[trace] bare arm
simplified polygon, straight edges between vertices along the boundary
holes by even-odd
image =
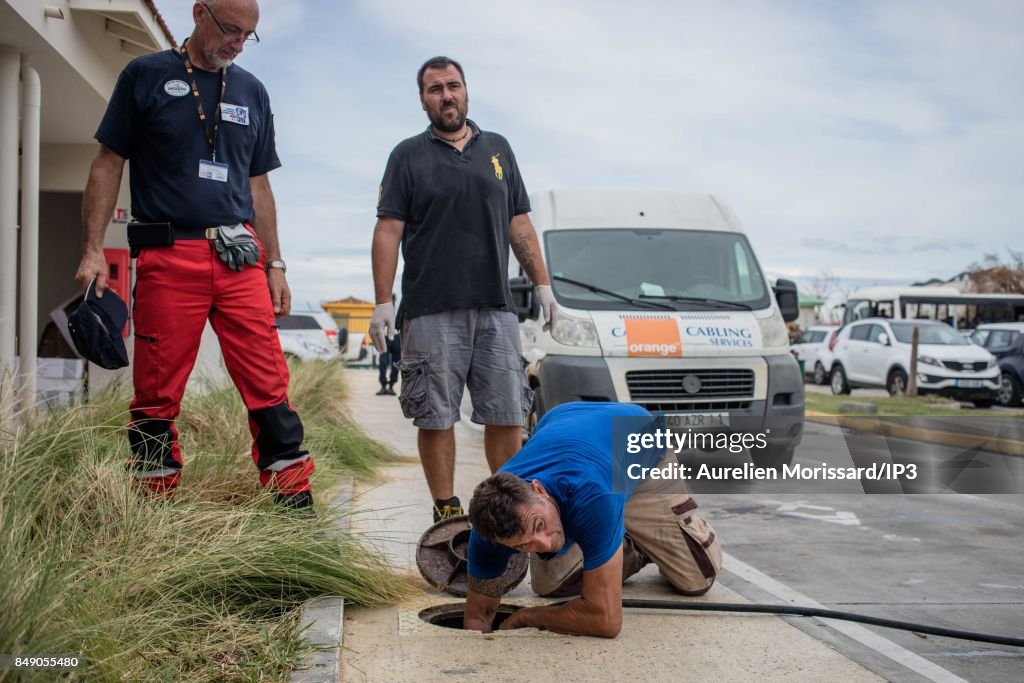
[[[513,253],[534,285],[549,285],[548,274],[542,258],[536,231],[528,214],[520,214],[512,218],[510,226],[510,242]]]
[[[583,572],[581,593],[579,597],[563,604],[520,609],[502,623],[500,629],[535,627],[559,633],[613,638],[618,635],[622,624],[622,569],[623,555],[621,545],[614,556],[601,567]]]
[[[389,217],[381,217],[377,221],[374,231],[372,246],[372,266],[375,294],[375,300],[378,304],[393,301],[394,281],[397,269],[399,248],[405,225],[402,220]]]
[[[464,618],[464,629],[480,631],[487,633],[491,632],[494,618],[500,603],[501,590],[499,584],[501,579],[481,580],[470,576]]]
[[[97,278],[97,293],[101,295],[106,286],[107,266],[103,253],[105,233],[112,216],[120,186],[125,159],[101,143],[100,149],[92,164],[83,199],[82,217],[83,225],[83,243],[82,256],[75,278],[79,285],[84,289],[92,279]]]
[[[281,258],[277,229],[276,205],[268,174],[250,177],[250,186],[253,200],[254,214],[253,227],[263,246],[267,263]],[[286,315],[290,312],[291,295],[283,270],[274,268],[267,271],[268,284],[275,314]]]

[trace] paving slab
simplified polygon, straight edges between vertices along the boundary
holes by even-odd
[[[620,680],[673,681],[704,679],[782,681],[881,681],[880,677],[780,618],[768,615],[626,610],[621,634],[614,639],[571,637],[530,629],[485,634],[442,628],[419,620],[419,611],[437,605],[463,601],[430,588],[415,570],[415,545],[431,522],[431,501],[417,457],[415,428],[403,418],[395,397],[376,396],[376,372],[348,370],[349,411],[370,436],[390,444],[408,460],[384,469],[381,482],[356,485],[351,530],[386,554],[397,571],[414,575],[424,590],[402,605],[374,609],[346,608],[343,627],[342,681],[528,681]],[[475,485],[489,474],[483,454],[483,434],[462,422],[456,425],[457,450],[456,493],[466,505]],[[705,596],[690,599],[677,595],[663,582],[652,564],[626,584],[623,597],[715,602],[747,602],[721,580]],[[503,599],[512,604],[530,605],[544,602],[532,594],[528,579]]]

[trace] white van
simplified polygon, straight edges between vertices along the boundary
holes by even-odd
[[[520,306],[520,328],[528,375],[536,396],[527,427],[528,434],[544,411],[568,401],[619,401],[640,404],[653,413],[663,413],[670,427],[766,433],[767,448],[750,450],[755,464],[774,467],[789,462],[802,436],[804,412],[804,383],[790,349],[785,323],[799,316],[795,283],[778,279],[774,294],[733,211],[720,198],[707,194],[638,190],[557,190],[531,195],[532,214],[559,308],[559,320],[551,333],[543,332],[535,298],[517,262],[510,263],[511,286]]]

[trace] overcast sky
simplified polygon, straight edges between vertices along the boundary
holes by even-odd
[[[719,193],[733,204],[768,275],[807,279],[825,268],[854,284],[899,283],[954,275],[987,253],[1022,247],[1024,167],[1024,40],[1024,2],[809,1],[711,2],[552,0],[413,2],[409,0],[263,0],[259,44],[245,51],[237,63],[256,74],[269,90],[275,114],[278,150],[284,166],[272,174],[288,276],[298,306],[352,295],[373,298],[369,253],[379,181],[389,152],[399,140],[422,131],[428,123],[418,101],[414,73],[425,59],[441,53],[461,61],[466,73],[472,120],[510,139],[529,191],[566,187],[648,187]],[[179,43],[192,31],[189,0],[156,0]]]

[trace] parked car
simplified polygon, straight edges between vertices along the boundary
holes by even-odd
[[[893,396],[906,392],[911,356],[911,345],[914,326],[919,328],[917,387],[920,394],[931,393],[971,402],[980,407],[989,407],[997,401],[1000,373],[995,357],[949,325],[937,321],[923,320],[910,321],[870,318],[846,326],[840,332],[834,349],[830,383],[833,394],[848,394],[854,387],[883,387]]]
[[[971,335],[972,341],[986,349],[996,357],[1000,370],[1000,388],[998,392],[998,401],[1003,406],[1018,406],[1024,396],[1024,323],[981,324]]]
[[[814,383],[818,385],[825,385],[828,380],[828,373],[831,368],[832,360],[832,353],[828,345],[831,336],[838,331],[838,326],[810,326],[799,339],[790,346],[790,350],[798,361],[803,361],[805,377],[811,377]]]
[[[276,317],[276,322],[283,351],[286,357],[295,358],[302,361],[323,360],[332,360],[341,357],[338,342],[338,330],[334,319],[324,311],[294,311],[289,315]]]

